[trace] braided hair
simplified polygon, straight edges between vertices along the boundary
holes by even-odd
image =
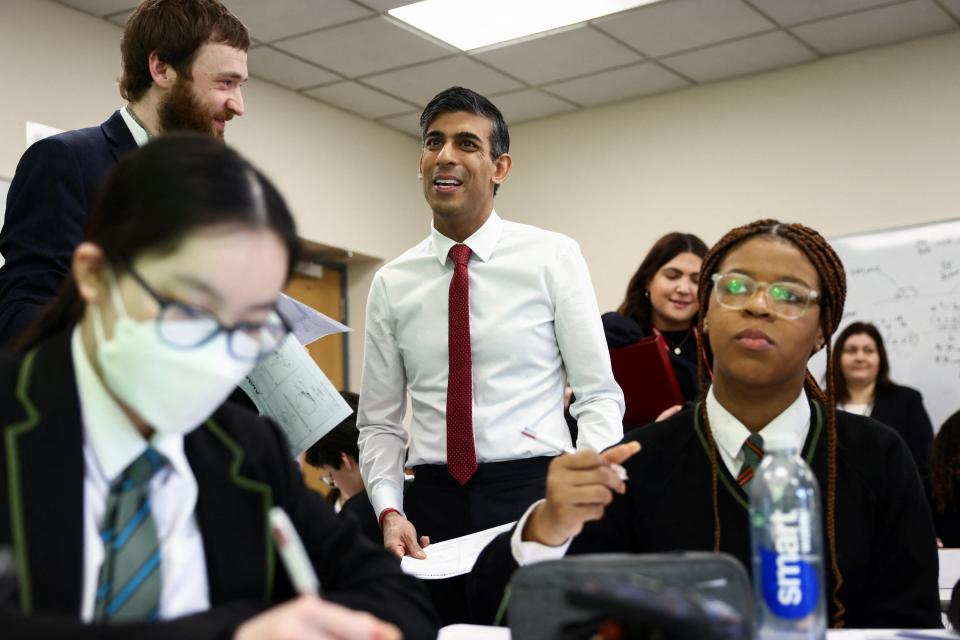
[[[783,224],[776,220],[764,219],[733,229],[724,236],[709,250],[702,263],[698,300],[700,307],[696,337],[701,353],[706,312],[713,288],[712,275],[717,272],[722,261],[733,248],[748,239],[756,237],[779,238],[788,241],[798,248],[813,265],[820,279],[819,303],[820,307],[820,324],[827,350],[826,391],[822,390],[810,372],[806,372],[804,385],[807,393],[822,405],[827,418],[828,463],[827,496],[827,537],[835,586],[831,595],[835,611],[832,617],[832,627],[839,628],[844,626],[845,608],[839,597],[843,579],[837,559],[836,526],[837,443],[834,376],[830,336],[835,332],[841,319],[846,295],[846,276],[841,260],[824,238],[816,231],[800,224]],[[706,372],[703,360],[698,359],[698,377],[703,425],[709,445],[712,474],[712,503],[714,526],[714,550],[719,552],[721,535],[718,486],[719,474],[717,445],[711,430],[705,401],[707,386]]]

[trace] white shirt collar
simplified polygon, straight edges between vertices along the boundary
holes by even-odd
[[[482,226],[462,243],[468,246],[476,257],[485,263],[490,258],[501,236],[502,220],[494,209]],[[437,258],[441,264],[446,264],[450,248],[459,243],[447,237],[432,227],[431,242]]]
[[[142,147],[149,141],[150,137],[149,133],[132,117],[128,111],[128,107],[124,106],[119,109],[120,114],[131,133],[138,147]]]
[[[744,443],[752,432],[717,401],[712,385],[706,399],[710,428],[716,441],[727,459],[737,459]],[[809,429],[811,411],[805,390],[802,390],[797,399],[760,431],[760,435],[765,437],[775,433],[788,435],[793,437],[798,451],[801,451]]]
[[[184,451],[182,434],[154,434],[148,444],[115,400],[108,392],[93,368],[83,347],[79,323],[74,329],[71,341],[71,350],[80,401],[85,443],[89,446],[105,478],[111,482],[120,476],[124,469],[144,452],[149,444],[166,457],[175,473],[192,473]]]

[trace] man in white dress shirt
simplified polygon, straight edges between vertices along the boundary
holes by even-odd
[[[579,424],[578,447],[602,450],[622,438],[623,396],[613,377],[588,268],[576,242],[562,235],[501,219],[493,208],[495,192],[510,173],[509,134],[500,112],[488,99],[467,89],[453,86],[434,97],[420,117],[423,146],[419,166],[424,195],[434,214],[430,236],[377,271],[368,300],[362,389],[358,418],[361,468],[368,493],[383,529],[385,546],[398,556],[422,557],[421,545],[462,535],[517,519],[532,502],[543,497],[547,464],[572,443],[563,410],[564,381],[569,378],[577,401],[569,408]],[[404,496],[403,467],[414,467],[415,479]],[[409,434],[402,423],[409,393],[413,413]]]

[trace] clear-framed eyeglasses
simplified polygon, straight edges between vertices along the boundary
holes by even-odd
[[[207,310],[159,295],[131,266],[127,269],[134,279],[156,302],[161,309],[155,320],[158,334],[163,341],[172,347],[180,349],[193,349],[204,345],[222,332],[227,335],[227,347],[231,356],[241,361],[256,361],[275,350],[290,332],[288,324],[276,310],[271,311],[262,323],[241,322],[231,326],[226,326]]]
[[[779,317],[792,320],[801,317],[812,302],[817,302],[820,296],[819,292],[799,282],[779,282],[769,283],[756,281],[750,277],[739,273],[729,273],[723,274],[715,273],[711,277],[717,302],[725,308],[735,310],[743,309],[748,306],[759,289],[763,289],[766,304],[770,311]]]

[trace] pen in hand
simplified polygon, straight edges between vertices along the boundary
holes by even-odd
[[[571,446],[564,444],[552,439],[551,437],[536,433],[526,428],[522,430],[522,435],[539,442],[547,446],[569,454],[576,453],[576,449]],[[623,466],[615,463],[609,463],[610,468],[613,470],[621,481],[627,481],[629,478],[627,473]]]
[[[280,507],[272,507],[269,512],[270,530],[278,551],[293,585],[299,595],[318,595],[320,586],[318,578],[301,539],[285,511]]]

